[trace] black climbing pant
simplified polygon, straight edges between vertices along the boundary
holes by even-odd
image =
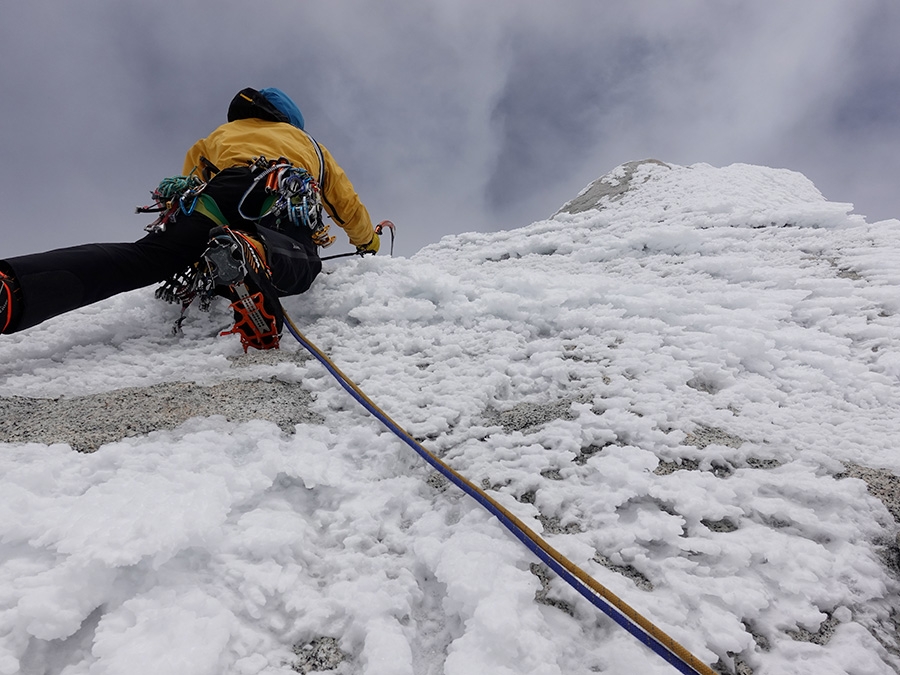
[[[87,244],[7,259],[0,264],[12,272],[20,285],[22,306],[15,324],[6,331],[15,332],[29,328],[55,316],[125,292],[163,281],[198,261],[208,244],[210,230],[217,224],[197,212],[189,216],[181,215],[162,232],[150,233],[134,243]],[[257,236],[265,245],[267,261],[272,273],[272,284],[281,297],[305,292],[321,270],[321,261],[308,229],[297,227],[276,231],[244,219],[238,213],[237,205],[253,182],[249,169],[241,167],[224,170],[212,179],[204,192],[212,196],[230,226]],[[264,197],[260,190],[253,190],[242,207],[243,214],[258,214]]]

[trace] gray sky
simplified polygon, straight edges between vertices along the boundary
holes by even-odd
[[[588,183],[623,162],[651,157],[677,164],[743,162],[797,170],[808,176],[829,200],[851,202],[870,221],[900,217],[900,4],[895,0],[636,0],[489,0],[253,0],[81,0],[77,2],[33,0],[0,5],[0,257],[91,241],[124,241],[138,238],[150,218],[132,213],[162,178],[179,173],[186,148],[224,121],[228,102],[240,88],[278,86],[294,98],[305,115],[308,130],[330,149],[344,167],[376,221],[389,217],[398,225],[398,253],[408,255],[446,234],[511,228],[547,217]]]

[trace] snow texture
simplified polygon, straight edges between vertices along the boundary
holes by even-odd
[[[384,410],[453,467],[486,489],[572,560],[704,661],[727,673],[886,675],[900,670],[897,478],[900,474],[900,227],[896,220],[868,224],[846,204],[829,203],[803,175],[769,168],[633,162],[605,175],[554,216],[518,230],[451,236],[409,258],[374,257],[333,263],[308,293],[284,302],[295,322]],[[243,355],[237,338],[216,336],[229,323],[225,306],[190,315],[182,338],[168,331],[178,312],[142,288],[0,340],[0,675],[248,675],[302,672],[378,675],[662,674],[676,672],[549,572],[487,512],[440,477],[376,422],[287,337],[280,352]]]

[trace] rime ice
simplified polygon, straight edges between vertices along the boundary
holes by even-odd
[[[867,223],[846,204],[829,203],[803,175],[745,164],[720,168],[635,162],[606,175],[553,217],[515,230],[448,237],[408,259],[379,257],[331,264],[309,293],[284,302],[295,323],[394,419],[471,480],[486,487],[557,548],[707,663],[762,672],[891,674],[898,669],[896,521],[859,475],[900,476],[900,292],[900,222]],[[116,439],[85,455],[65,445],[17,441],[0,445],[0,673],[271,674],[306,669],[343,673],[669,673],[675,671],[534,562],[533,557],[474,502],[444,482],[360,408],[315,361],[303,359],[286,337],[282,352],[244,357],[237,339],[215,337],[230,319],[224,308],[190,315],[182,339],[168,335],[175,311],[144,289],[56,319],[20,335],[0,337],[0,384],[3,397],[82,398],[115,406],[115,391],[184,382],[225,388],[222,415],[195,415],[148,434],[103,422]],[[272,379],[294,388],[310,419],[285,432],[243,385]],[[242,401],[254,412],[236,419],[226,412]]]

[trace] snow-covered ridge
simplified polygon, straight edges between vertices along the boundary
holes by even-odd
[[[859,216],[847,217],[854,207],[850,204],[828,202],[805,176],[788,170],[739,164],[718,168],[705,164],[698,164],[687,167],[669,165],[657,160],[645,160],[622,165],[584,188],[579,195],[561,208],[557,215],[564,213],[574,214],[595,210],[606,210],[618,204],[619,208],[639,207],[669,220],[675,214],[692,214],[696,217],[695,226],[761,227],[785,225],[823,227],[837,227],[864,220]]]
[[[846,204],[829,203],[805,177],[788,171],[742,165],[720,168],[635,161],[602,177],[552,217],[515,230],[451,236],[407,259],[378,257],[333,264],[309,293],[284,303],[292,318],[388,413],[466,476],[489,489],[552,544],[708,663],[740,673],[893,673],[898,667],[898,524],[888,509],[900,467],[898,221],[867,223]],[[179,391],[184,383],[215,387],[231,409],[244,397],[252,415],[200,416],[131,437],[124,410],[121,439],[86,455],[16,436],[16,421],[0,414],[0,467],[0,673],[283,673],[330,667],[338,673],[671,673],[667,665],[546,572],[478,506],[442,482],[362,411],[320,368],[287,342],[282,352],[243,356],[237,341],[215,336],[229,318],[223,307],[189,317],[184,339],[167,334],[177,310],[153,300],[147,288],[57,319],[21,335],[0,338],[0,410],[13,410],[9,397],[43,397],[48,427],[54,411],[116,406],[116,391]],[[291,387],[306,418],[290,433],[283,430]],[[253,394],[276,383],[278,407],[268,411]]]

